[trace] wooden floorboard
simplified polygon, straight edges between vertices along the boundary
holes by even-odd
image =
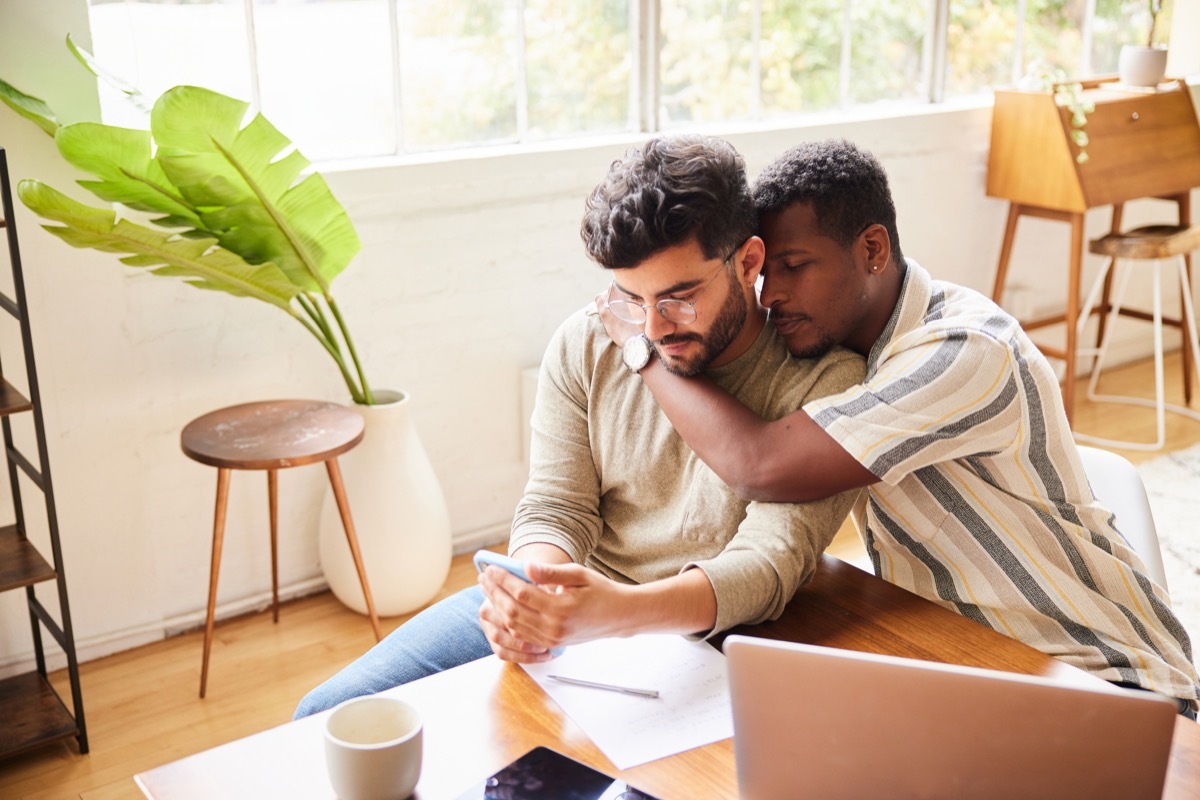
[[[82,798],[89,800],[134,800],[142,797],[131,776],[146,769],[287,722],[301,695],[370,647],[374,642],[367,618],[345,608],[327,592],[284,604],[277,626],[266,611],[218,624],[210,666],[208,698],[198,699],[202,636],[199,630],[83,664],[80,669],[92,752],[79,756],[74,743],[55,743],[0,763],[0,796],[3,800]],[[1119,438],[1153,436],[1153,411],[1116,406],[1097,406],[1080,401],[1075,424],[1081,430]],[[1152,364],[1145,362],[1106,375],[1106,391],[1143,391],[1152,386]],[[1169,417],[1167,450],[1182,449],[1200,441],[1200,422]],[[861,559],[862,549],[851,527],[845,526],[830,551],[847,560]],[[474,571],[467,556],[457,557],[442,596],[474,581]],[[1167,361],[1167,387],[1172,396],[1181,397],[1177,355]],[[1136,463],[1159,454],[1121,451]],[[63,672],[51,677],[61,692],[69,692]],[[386,634],[406,618],[380,620]],[[1085,387],[1081,382],[1076,395],[1082,397]]]

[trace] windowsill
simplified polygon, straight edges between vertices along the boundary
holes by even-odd
[[[629,131],[620,133],[575,137],[536,142],[474,146],[414,154],[361,157],[313,162],[320,172],[328,174],[460,163],[474,163],[493,160],[518,160],[557,154],[577,154],[594,150],[609,153],[646,141],[654,136],[684,133],[701,133],[730,139],[792,131],[803,131],[835,126],[882,123],[891,121],[929,118],[992,107],[991,91],[983,94],[946,101],[938,104],[909,102],[884,103],[799,115],[791,118],[749,123],[713,123],[671,128],[654,133]]]

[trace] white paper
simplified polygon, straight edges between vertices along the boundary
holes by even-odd
[[[733,729],[725,656],[708,643],[691,641],[676,635],[647,634],[628,638],[605,639],[568,647],[563,655],[548,662],[522,666],[620,770],[731,737]],[[566,684],[548,678],[553,675],[659,691],[658,699]]]

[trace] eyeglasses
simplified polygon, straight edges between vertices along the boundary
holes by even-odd
[[[698,316],[695,305],[722,269],[728,266],[739,248],[735,248],[718,266],[704,284],[693,293],[690,300],[666,298],[650,306],[640,304],[620,297],[614,298],[614,292],[619,291],[614,280],[610,287],[607,306],[617,318],[625,322],[640,325],[647,321],[649,310],[654,309],[667,321],[677,324],[689,324],[695,321]]]

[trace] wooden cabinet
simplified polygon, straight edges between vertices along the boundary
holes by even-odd
[[[1084,214],[1088,209],[1109,205],[1113,207],[1112,231],[1120,228],[1123,203],[1139,198],[1158,197],[1178,203],[1180,224],[1190,224],[1189,190],[1200,185],[1200,127],[1188,87],[1180,80],[1151,91],[1120,88],[1113,78],[1084,82],[1084,97],[1096,104],[1086,123],[1088,161],[1081,164],[1075,159],[1079,151],[1070,138],[1071,111],[1057,104],[1052,93],[996,89],[986,183],[986,195],[1011,201],[993,292],[993,301],[1001,301],[1018,220],[1025,215],[1067,222],[1071,227],[1071,245],[1065,313],[1040,320],[1021,321],[1026,330],[1065,322],[1067,342],[1062,350],[1043,347],[1047,355],[1064,359],[1068,379],[1075,374],[1076,333],[1084,240]],[[1073,414],[1074,381],[1067,379],[1062,387],[1068,418]],[[1186,382],[1190,398],[1190,377]]]
[[[987,195],[1043,208],[1077,212],[1138,198],[1176,195],[1200,184],[1200,126],[1187,87],[1180,82],[1172,89],[1150,93],[1122,91],[1105,82],[1095,82],[1083,94],[1096,105],[1084,128],[1090,140],[1085,164],[1076,163],[1077,148],[1070,140],[1070,111],[1057,105],[1050,93],[996,90],[987,175]]]
[[[12,317],[19,326],[28,399],[14,386],[0,376],[0,422],[13,509],[4,516],[14,521],[0,525],[0,592],[23,591],[28,606],[36,667],[29,672],[0,680],[0,759],[46,743],[75,736],[81,753],[89,752],[77,662],[36,371],[13,210],[13,202],[5,151],[0,147],[0,197],[3,213],[0,223],[7,240],[14,297],[0,292],[0,309]],[[46,631],[66,654],[71,695],[70,708],[48,680],[42,630]],[[31,540],[27,528],[27,499],[39,493],[46,512],[37,532],[45,528],[46,537],[39,537],[40,547]],[[18,418],[31,427],[37,451],[33,458],[24,454],[14,438],[14,420]],[[59,610],[56,616],[36,593],[39,586],[53,586]]]

